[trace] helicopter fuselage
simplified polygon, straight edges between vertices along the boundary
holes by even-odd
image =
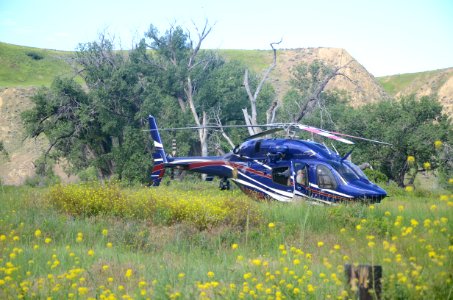
[[[153,174],[157,174],[164,168],[177,168],[206,174],[224,179],[230,179],[246,193],[258,198],[270,198],[280,201],[289,202],[301,199],[329,204],[357,201],[371,203],[379,202],[387,195],[385,191],[374,183],[370,182],[360,168],[342,157],[324,145],[311,141],[295,139],[265,139],[257,138],[245,142],[231,152],[223,156],[199,157],[167,157],[167,162],[157,166],[153,170]]]

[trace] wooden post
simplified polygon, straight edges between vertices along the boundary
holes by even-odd
[[[356,293],[357,299],[364,300],[370,300],[381,299],[381,293],[382,287],[381,283],[382,275],[382,266],[362,265],[355,266],[350,264],[345,264],[345,273],[349,287],[351,291]]]

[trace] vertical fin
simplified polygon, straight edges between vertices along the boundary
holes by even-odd
[[[152,154],[154,165],[151,174],[151,178],[154,186],[158,186],[160,184],[161,180],[165,173],[165,169],[164,164],[167,163],[167,159],[161,139],[154,116],[149,115],[150,134],[153,140],[154,150]]]

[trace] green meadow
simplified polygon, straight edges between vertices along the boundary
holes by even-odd
[[[231,191],[220,192],[215,182],[174,182],[157,188],[125,187],[118,183],[93,183],[41,188],[0,186],[0,299],[269,299],[353,299],[356,292],[346,284],[344,264],[364,264],[381,265],[383,269],[382,299],[452,299],[453,249],[452,241],[453,195],[443,192],[415,190],[408,192],[393,186],[386,186],[390,196],[380,204],[370,205],[353,204],[330,207],[298,203],[258,202],[247,197],[236,188]]]

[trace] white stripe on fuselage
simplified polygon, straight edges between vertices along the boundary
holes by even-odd
[[[259,187],[247,181],[240,179],[235,179],[233,178],[232,180],[239,183],[240,184],[251,187],[264,193],[279,201],[288,202],[292,201],[292,197],[288,198],[288,197],[276,194]]]
[[[282,194],[283,196],[292,198],[293,194],[293,193],[276,189],[269,187],[269,186],[262,183],[248,176],[243,173],[240,174],[245,177],[251,181],[253,181],[258,184],[264,186],[269,189],[270,189],[274,192]]]
[[[319,188],[319,186],[315,184],[311,183],[309,185],[318,189],[320,189],[320,191],[332,193],[333,194],[342,196],[348,198],[354,198],[353,196],[345,194],[329,189],[325,189]]]

